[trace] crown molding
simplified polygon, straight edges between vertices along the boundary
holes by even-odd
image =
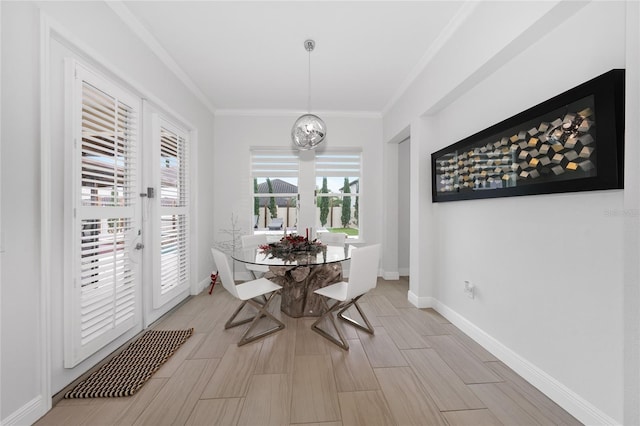
[[[150,32],[121,0],[103,0],[123,22],[161,61],[193,94],[214,116],[291,116],[304,114],[304,111],[269,109],[217,109],[200,89]],[[478,5],[478,0],[467,0],[462,5],[411,71],[386,104],[381,111],[314,111],[318,115],[336,117],[381,118],[390,111],[394,105],[409,88],[453,35],[466,21]]]
[[[215,107],[199,88],[157,40],[135,16],[127,6],[121,0],[110,0],[105,2],[133,33],[141,39],[160,60],[192,93],[212,114],[215,114]]]
[[[429,47],[418,63],[414,67],[403,82],[398,88],[394,94],[389,100],[382,110],[381,114],[386,115],[400,98],[420,75],[433,59],[437,53],[441,51],[452,36],[467,20],[476,8],[479,2],[476,0],[467,0],[459,9],[453,17],[440,33],[433,43]]]
[[[220,117],[244,116],[255,117],[297,117],[306,113],[308,111],[279,109],[216,109],[213,116]],[[325,111],[313,111],[313,114],[323,117],[361,118],[382,119],[382,113],[374,111],[350,111],[329,110]]]

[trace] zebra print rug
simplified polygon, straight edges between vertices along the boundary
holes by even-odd
[[[149,330],[138,339],[130,344],[127,348],[65,394],[64,398],[70,399],[75,398],[90,398],[131,396],[141,388],[144,384],[173,354],[193,333],[193,328],[186,330]]]

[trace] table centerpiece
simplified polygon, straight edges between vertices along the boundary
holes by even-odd
[[[281,238],[278,242],[258,246],[262,253],[272,258],[278,258],[287,261],[297,260],[301,256],[316,255],[326,250],[326,245],[315,239],[311,241],[307,238],[303,236],[295,234],[291,234]]]

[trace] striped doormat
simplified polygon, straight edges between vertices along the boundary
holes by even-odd
[[[193,333],[193,328],[186,330],[151,330],[132,343],[123,351],[93,373],[85,380],[76,385],[73,390],[66,393],[64,397],[68,399],[79,398],[120,397],[134,395],[143,385],[173,354]]]

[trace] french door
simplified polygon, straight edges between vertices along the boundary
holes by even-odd
[[[71,58],[67,63],[67,77],[70,88],[69,116],[70,162],[65,200],[68,207],[68,230],[65,234],[68,277],[65,283],[64,331],[64,368],[72,368],[125,334],[131,335],[156,319],[187,295],[190,289],[189,132],[171,122],[152,108],[144,108],[142,100]],[[147,134],[143,143],[139,135],[142,126]]]
[[[68,64],[72,81],[71,124],[72,134],[71,189],[72,222],[70,234],[71,280],[65,287],[65,299],[69,306],[65,311],[65,367],[71,368],[140,323],[140,282],[139,257],[135,251],[140,240],[139,155],[138,125],[140,100],[74,61]]]

